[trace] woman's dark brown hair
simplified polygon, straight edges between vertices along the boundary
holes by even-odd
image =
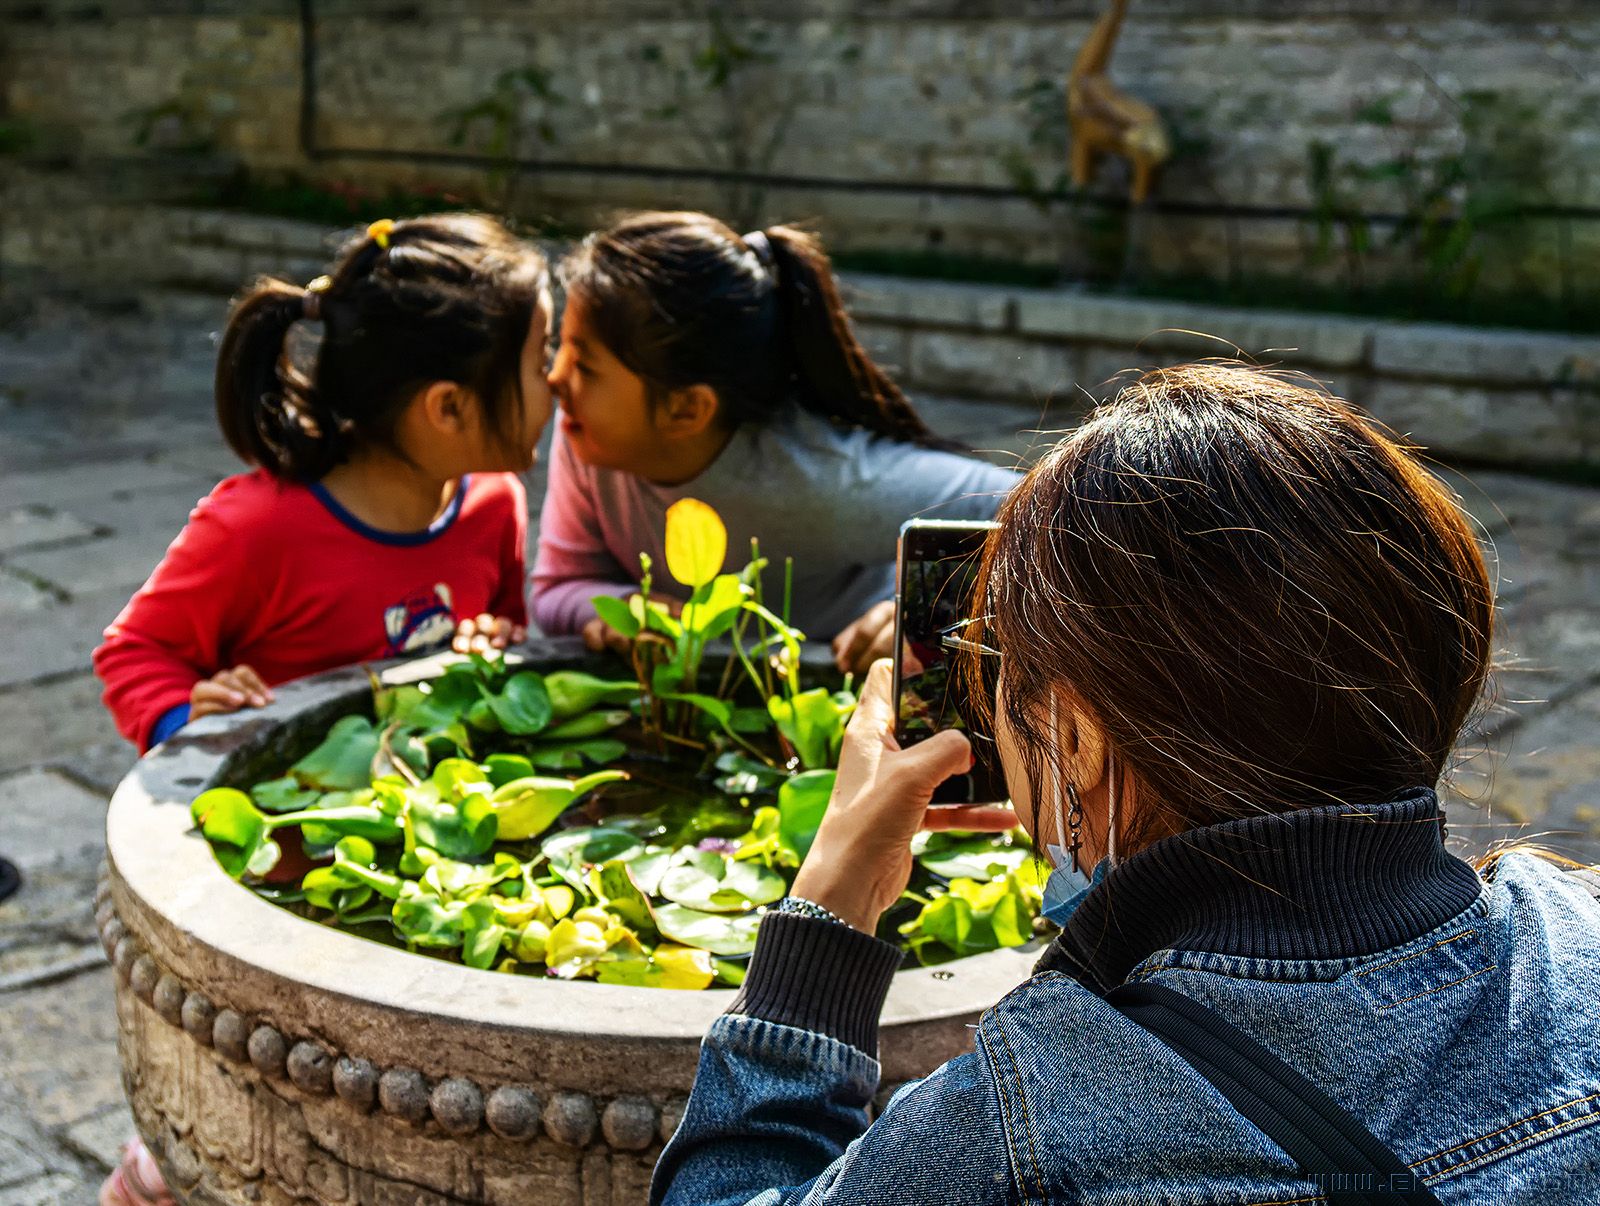
[[[1059,757],[1049,725],[1050,694],[1086,709],[1103,723],[1119,768],[1130,768],[1140,787],[1136,816],[1119,818],[1118,850],[1130,854],[1156,838],[1255,812],[1388,800],[1408,788],[1435,786],[1484,684],[1491,658],[1492,590],[1477,543],[1453,496],[1396,441],[1339,399],[1263,369],[1210,361],[1148,372],[1099,409],[1026,477],[1004,504],[980,573],[989,637],[1006,655],[998,705],[1017,737],[1038,810],[1046,763]]]
[[[618,360],[647,383],[653,397],[695,384],[709,385],[718,395],[720,421],[729,427],[766,420],[791,402],[842,424],[928,447],[959,447],[934,435],[891,379],[875,364],[854,334],[826,253],[815,236],[791,226],[773,226],[746,239],[710,215],[694,212],[644,212],[589,235],[561,265],[560,276],[569,296],[579,299],[595,335]]]
[[[325,286],[315,291],[276,279],[262,279],[234,305],[221,341],[215,386],[218,421],[227,443],[240,457],[286,479],[308,481],[320,478],[362,444],[395,448],[394,432],[400,416],[418,389],[442,379],[469,387],[482,402],[490,430],[506,434],[513,405],[520,400],[520,357],[538,301],[550,284],[544,255],[490,217],[473,214],[446,214],[388,223],[380,239],[368,233],[347,242]],[[285,345],[296,322],[315,315],[324,329],[309,373],[292,364]]]

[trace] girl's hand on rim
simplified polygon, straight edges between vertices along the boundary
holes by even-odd
[[[208,715],[230,713],[247,706],[261,708],[274,700],[273,692],[248,664],[220,671],[210,678],[196,683],[190,693],[190,720]]]
[[[485,613],[473,618],[462,620],[452,640],[452,650],[458,653],[485,653],[492,649],[505,649],[510,645],[520,643],[527,638],[526,626],[515,624],[509,619]]]
[[[873,934],[880,916],[903,892],[912,870],[911,839],[921,829],[1008,830],[1018,824],[1013,810],[1004,806],[928,808],[934,791],[943,780],[971,769],[972,753],[966,736],[948,729],[912,747],[900,749],[892,733],[891,664],[885,659],[873,663],[856,710],[845,733],[834,791],[815,840],[793,883],[792,894],[823,906],[857,930]]]
[[[864,674],[877,659],[892,656],[893,645],[895,605],[892,599],[879,602],[843,629],[832,641],[831,646],[837,667],[844,673]]]

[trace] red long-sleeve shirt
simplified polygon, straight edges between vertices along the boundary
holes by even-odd
[[[527,511],[524,487],[512,474],[486,473],[465,477],[446,511],[425,532],[395,533],[373,530],[349,513],[322,486],[285,483],[260,469],[226,479],[202,499],[154,572],[108,629],[92,660],[120,732],[144,749],[159,718],[188,701],[194,684],[234,665],[249,664],[270,685],[344,665],[420,651],[447,641],[459,619],[486,613],[526,624],[523,584]]]

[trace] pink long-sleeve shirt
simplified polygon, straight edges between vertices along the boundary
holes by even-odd
[[[828,640],[875,603],[893,596],[896,541],[901,524],[909,518],[990,519],[1020,475],[974,458],[898,442],[858,429],[845,429],[797,408],[766,424],[741,427],[715,462],[692,482],[660,487],[632,474],[587,465],[575,456],[558,430],[554,433],[532,585],[532,616],[547,635],[574,634],[595,614],[591,600],[598,594],[624,596],[638,589],[640,551],[649,554],[656,570],[653,590],[686,598],[688,593],[665,573],[664,536],[666,508],[681,498],[694,497],[717,509],[728,529],[728,570],[744,565],[754,536],[768,560],[767,591],[782,590],[784,558],[793,556],[795,572],[790,619],[812,639]]]

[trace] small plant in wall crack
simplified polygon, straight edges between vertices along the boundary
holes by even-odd
[[[491,188],[500,193],[503,207],[511,210],[519,175],[517,164],[527,151],[530,140],[547,147],[557,142],[559,137],[553,114],[567,103],[566,97],[555,87],[549,73],[534,65],[503,70],[494,80],[490,92],[470,103],[443,111],[438,119],[447,125],[447,139],[452,146],[477,148],[496,162],[490,173]]]
[[[1523,209],[1550,203],[1550,150],[1539,112],[1531,106],[1495,91],[1475,90],[1452,96],[1429,80],[1428,107],[1419,115],[1405,116],[1405,97],[1387,94],[1366,102],[1356,112],[1357,123],[1383,133],[1390,153],[1364,163],[1347,159],[1334,143],[1318,140],[1307,146],[1314,218],[1313,264],[1343,254],[1348,286],[1359,291],[1368,284],[1382,254],[1421,294],[1467,299],[1477,291],[1486,270],[1515,278],[1529,249],[1527,223],[1518,220]],[[1370,208],[1396,209],[1399,217],[1381,240],[1367,212]]]
[[[794,85],[800,68],[849,67],[858,61],[862,50],[839,26],[817,44],[782,45],[771,25],[742,17],[739,5],[728,0],[705,0],[697,9],[700,42],[685,53],[674,54],[653,43],[638,51],[639,62],[648,70],[664,74],[670,99],[647,112],[653,120],[680,125],[688,132],[691,152],[703,166],[743,176],[723,184],[723,208],[728,220],[741,228],[759,223],[764,210],[765,187],[749,178],[770,174],[777,164],[804,93]]]

